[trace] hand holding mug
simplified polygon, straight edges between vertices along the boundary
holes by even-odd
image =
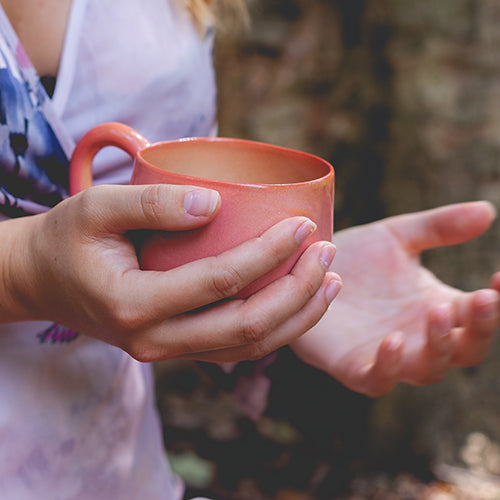
[[[307,218],[301,216],[284,219],[260,235],[218,255],[198,260],[165,272],[145,271],[140,268],[134,246],[125,235],[130,230],[144,228],[156,231],[191,230],[209,222],[215,217],[220,206],[219,193],[198,187],[177,185],[154,184],[148,185],[92,187],[62,202],[45,214],[3,222],[5,248],[9,250],[9,273],[4,273],[5,296],[13,299],[2,304],[1,319],[5,321],[50,320],[122,348],[140,361],[179,358],[226,361],[257,358],[297,338],[319,320],[340,288],[340,277],[326,271],[334,255],[334,246],[324,241],[313,243],[303,253],[290,273],[276,280],[245,300],[219,301],[235,294],[289,258],[314,232],[315,225]],[[193,197],[199,203],[205,197],[207,202],[193,205]]]
[[[144,270],[168,270],[198,259],[219,254],[263,233],[274,224],[288,217],[305,216],[312,220],[318,227],[285,262],[238,293],[238,297],[247,297],[275,279],[288,273],[303,251],[314,241],[331,241],[333,228],[333,195],[334,173],[332,166],[324,160],[302,152],[251,141],[221,138],[191,138],[152,144],[134,130],[122,124],[111,123],[98,126],[88,132],[79,142],[72,158],[70,170],[70,192],[74,194],[92,185],[92,160],[96,153],[105,146],[117,146],[135,158],[131,184],[162,184],[198,186],[218,191],[222,201],[217,217],[208,225],[192,231],[151,231],[140,246],[139,260]]]

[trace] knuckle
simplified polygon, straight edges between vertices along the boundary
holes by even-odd
[[[96,209],[96,200],[99,198],[95,195],[100,192],[101,187],[95,186],[84,190],[77,195],[78,207],[78,212],[80,215],[82,220],[87,220],[91,218],[90,216],[95,213]]]
[[[103,215],[107,208],[107,203],[103,201],[105,199],[103,194],[107,188],[103,186],[91,186],[68,200],[75,200],[74,204],[72,204],[72,209],[71,214],[73,215],[75,222],[82,232],[82,234],[88,235],[93,233],[95,231],[96,225],[100,226],[104,220]]]
[[[121,308],[116,314],[116,322],[119,328],[126,331],[133,332],[140,330],[143,325],[143,320],[141,315],[137,310],[131,311],[127,311]]]
[[[241,338],[244,344],[258,345],[268,336],[271,331],[271,326],[268,321],[264,318],[257,319],[257,316],[249,320],[245,321],[241,324],[240,331]]]
[[[142,343],[133,343],[125,349],[128,354],[137,361],[143,363],[148,363],[156,361],[155,353],[154,350],[147,346]]]
[[[391,392],[395,385],[392,381],[386,380],[376,380],[376,379],[367,385],[365,384],[360,392],[370,398],[378,398],[383,396]]]
[[[269,267],[273,269],[283,263],[289,255],[291,251],[289,247],[284,242],[280,242],[281,244],[273,243],[275,244],[270,244],[268,240],[263,235],[256,238],[255,241],[257,248],[256,252],[257,252],[264,256],[269,265]]]
[[[114,327],[123,332],[135,332],[141,330],[144,326],[144,319],[141,311],[134,307],[127,307],[119,301],[110,301],[107,306],[107,314]]]
[[[317,284],[314,280],[307,278],[302,281],[302,290],[303,294],[307,299],[311,299],[315,294],[319,288],[318,283]]]
[[[162,207],[161,185],[153,185],[149,186],[146,186],[141,193],[139,201],[142,212],[146,220],[154,225],[158,224],[161,220],[163,212]]]
[[[247,359],[250,361],[256,361],[266,356],[271,350],[267,348],[264,342],[258,342],[250,348],[249,352],[245,359]]]
[[[212,276],[211,288],[215,293],[218,299],[221,299],[233,296],[243,288],[244,281],[241,275],[237,269],[231,266],[227,267],[223,267]]]
[[[394,388],[396,384],[396,381],[390,378],[382,376],[377,376],[376,374],[372,374],[372,376],[368,379],[366,379],[365,383],[361,383],[362,390],[360,392],[371,398],[377,398],[385,395],[391,392]]]

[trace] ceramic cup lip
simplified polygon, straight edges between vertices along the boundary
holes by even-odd
[[[275,188],[295,186],[299,187],[323,182],[335,174],[333,166],[326,160],[313,154],[299,150],[258,141],[227,137],[201,137],[193,136],[172,140],[153,142],[137,151],[136,158],[141,164],[141,168],[145,167],[160,175],[167,173],[171,176],[179,176],[186,182],[195,184],[201,180],[209,181],[215,185],[222,185],[245,188],[254,187],[271,187]],[[234,148],[239,150],[236,154],[244,153],[245,148],[250,155],[260,151],[266,155],[273,154],[283,162],[283,158],[295,159],[306,174],[306,168],[313,166],[316,175],[312,174],[305,179],[287,182],[245,182],[215,178],[211,176],[188,174],[168,168],[163,168],[152,161],[150,157],[161,150],[168,149],[168,153],[160,153],[159,155],[168,158],[174,148],[178,147],[182,156],[186,155],[185,144],[202,145],[212,147],[219,147],[219,149],[227,152],[227,148]],[[197,153],[193,153],[194,158]]]

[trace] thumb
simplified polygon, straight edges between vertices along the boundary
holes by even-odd
[[[408,251],[416,253],[435,247],[459,244],[475,238],[487,230],[496,216],[496,210],[491,203],[484,201],[471,202],[449,205],[425,211],[402,215],[390,218],[385,221],[389,229],[397,236]]]
[[[89,188],[71,198],[80,197],[85,198],[84,205],[89,212],[87,220],[94,222],[98,220],[106,231],[116,233],[122,233],[129,230],[140,229],[151,229],[172,231],[192,229],[203,225],[211,221],[219,210],[221,202],[219,192],[194,186],[156,184],[147,185],[118,186],[114,185],[96,186]]]

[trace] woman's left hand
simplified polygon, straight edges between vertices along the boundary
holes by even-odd
[[[495,216],[495,209],[488,202],[473,202],[447,206],[436,209],[394,217],[337,233],[335,240],[338,250],[333,269],[343,277],[344,287],[332,307],[315,327],[290,345],[300,359],[328,373],[352,390],[372,396],[388,393],[399,381],[422,386],[442,380],[451,366],[473,366],[483,361],[488,352],[500,321],[500,272],[492,276],[489,289],[466,292],[447,286],[420,264],[419,254],[426,249],[465,242],[487,230]]]

